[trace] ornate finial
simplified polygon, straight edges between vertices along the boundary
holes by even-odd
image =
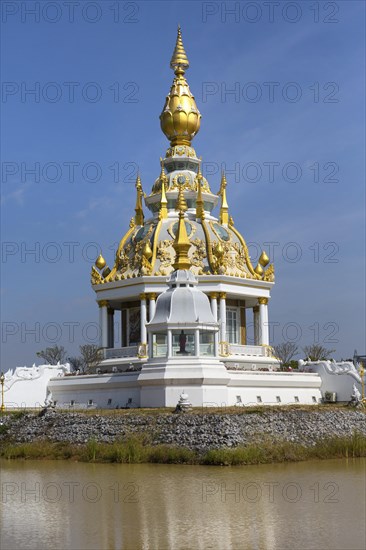
[[[144,223],[144,218],[142,202],[143,193],[141,181],[139,173],[138,172],[135,186],[136,188],[136,196],[135,217],[135,224],[138,225],[143,225]]]
[[[102,253],[100,253],[95,262],[95,266],[100,270],[102,270],[106,265],[106,261],[102,255]]]
[[[196,211],[196,219],[204,219],[204,205],[202,195],[202,186],[201,182],[202,180],[202,176],[200,168],[200,163],[198,167],[198,172],[196,177],[197,187]]]
[[[185,74],[185,70],[189,68],[189,63],[183,44],[181,30],[180,25],[178,25],[177,37],[176,42],[175,48],[171,59],[170,66],[174,71],[177,76]]]
[[[183,193],[183,189],[182,185],[180,185],[177,199],[176,206],[175,210],[184,213],[187,209],[187,204]]]
[[[178,34],[175,48],[170,64],[175,73],[175,77],[160,117],[161,126],[162,130],[170,142],[172,147],[179,146],[186,146],[190,147],[192,140],[199,130],[201,117],[194,98],[190,90],[187,82],[184,76],[185,70],[190,66],[183,45],[180,27],[178,27]]]
[[[229,221],[228,205],[226,195],[226,189],[227,183],[225,173],[223,170],[222,175],[219,196],[221,196],[220,219],[219,217],[220,224],[224,225],[228,225]]]
[[[188,252],[191,245],[187,233],[184,218],[184,211],[180,209],[179,216],[178,227],[173,245],[176,255],[175,263],[173,264],[173,268],[176,270],[180,269],[185,270],[189,270],[191,266],[191,262],[188,256]]]
[[[164,170],[164,166],[162,158],[160,159],[161,165],[161,172],[160,176],[161,188],[161,193],[160,208],[159,215],[160,213],[159,219],[166,219],[168,215],[167,203],[166,190],[167,177]]]

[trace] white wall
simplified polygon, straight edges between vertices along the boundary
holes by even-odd
[[[70,364],[62,365],[59,364],[54,366],[50,365],[44,365],[28,367],[17,367],[14,371],[10,369],[4,374],[5,378],[4,383],[4,403],[6,408],[28,408],[41,407],[45,406],[45,401],[50,399],[48,385],[50,378],[54,377],[63,376],[70,371]]]

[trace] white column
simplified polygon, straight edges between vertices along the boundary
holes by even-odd
[[[211,302],[211,309],[215,320],[217,321],[218,317],[217,299],[218,295],[217,293],[212,293],[210,294]]]
[[[199,333],[199,329],[195,329],[195,355],[198,356],[200,355],[200,350]]]
[[[260,344],[264,346],[269,346],[269,338],[268,315],[268,298],[258,298],[259,306],[260,330]]]
[[[101,334],[100,335],[100,348],[108,348],[108,309],[107,311],[108,303],[105,299],[98,302],[99,308],[99,321]]]
[[[151,321],[155,314],[156,308],[156,301],[157,295],[154,293],[150,293],[149,295],[148,293],[149,303],[149,321]]]
[[[108,322],[108,347],[113,349],[114,345],[114,311],[112,308],[108,307],[107,306]]]
[[[219,353],[219,331],[218,331],[214,333],[214,354],[216,357]]]
[[[255,306],[254,308],[253,306],[253,317],[254,337],[254,345],[260,345],[260,336],[259,338],[260,332],[259,313],[259,306]]]
[[[140,334],[141,344],[145,344],[146,346],[147,340],[147,332],[146,328],[147,316],[147,311],[146,294],[140,294]]]
[[[220,341],[225,343],[226,339],[226,293],[221,293],[219,294],[220,302]]]
[[[168,330],[167,333],[167,357],[172,357],[172,334],[171,330]]]

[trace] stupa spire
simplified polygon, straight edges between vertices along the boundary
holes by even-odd
[[[190,146],[193,138],[199,130],[201,115],[198,110],[194,97],[191,92],[184,75],[189,66],[189,62],[183,44],[181,30],[178,26],[178,30],[175,48],[171,59],[170,66],[174,71],[175,77],[160,117],[161,126],[162,130],[170,142],[172,147],[179,146]]]
[[[178,25],[177,36],[175,47],[173,54],[171,59],[170,66],[174,71],[176,75],[184,75],[185,71],[189,68],[189,62],[183,44],[181,30],[180,25]]]
[[[137,175],[135,187],[136,187],[136,196],[135,217],[135,224],[138,225],[143,225],[144,223],[144,216],[142,203],[143,191],[140,177],[139,172]]]
[[[187,209],[187,205],[184,196],[182,187],[180,187],[176,205],[176,208],[179,212],[179,218],[177,231],[175,237],[173,244],[173,247],[176,253],[176,258],[173,267],[176,270],[189,270],[191,266],[191,262],[188,256],[188,252],[191,245],[187,233],[184,217],[184,213]]]

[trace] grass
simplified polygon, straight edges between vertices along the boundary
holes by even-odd
[[[66,443],[55,443],[45,440],[19,444],[5,443],[0,450],[0,457],[8,459],[70,459],[75,461],[88,462],[115,463],[150,463],[173,464],[221,465],[228,466],[290,462],[319,459],[366,457],[366,436],[356,432],[351,437],[335,437],[323,440],[310,447],[295,443],[281,441],[273,442],[269,441],[259,444],[252,444],[231,449],[227,448],[207,451],[204,455],[186,448],[166,445],[159,445],[155,446],[144,443],[141,439],[134,437],[111,444],[100,443],[93,439],[82,445],[78,445]]]

